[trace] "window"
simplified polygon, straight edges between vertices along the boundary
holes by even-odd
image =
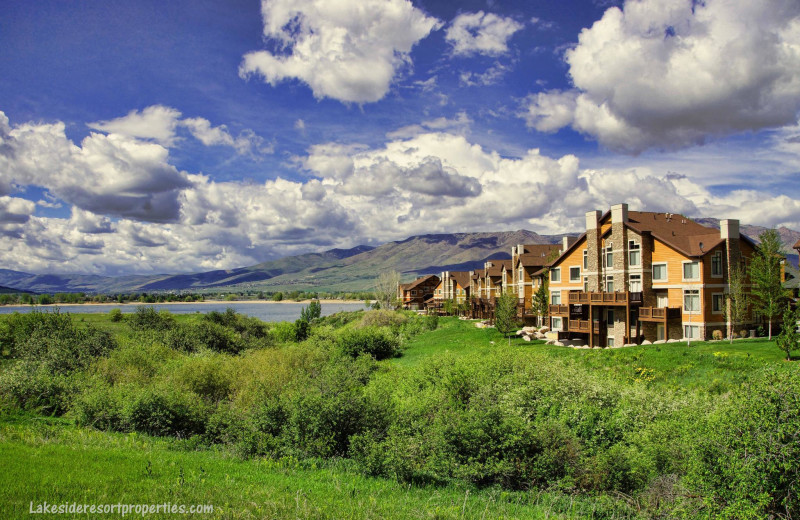
[[[683,263],[683,276],[684,280],[698,280],[700,277],[699,262],[696,261],[692,262],[687,262]]]
[[[641,262],[641,257],[640,244],[636,242],[631,240],[629,243],[629,266],[639,266]]]
[[[550,271],[550,281],[553,282],[560,282],[561,280],[560,272],[560,268],[555,268]]]
[[[417,292],[416,290],[411,290],[411,296],[416,296]]]
[[[629,292],[642,292],[642,282],[640,274],[632,274],[629,278]]]
[[[589,292],[588,276],[584,276],[583,279],[583,291],[585,292]]]
[[[614,322],[615,318],[614,310],[612,309],[608,309],[607,312],[607,324],[609,327],[613,327]]]
[[[562,318],[560,317],[551,317],[551,329],[554,331],[558,331],[562,329]]]
[[[604,250],[604,266],[609,268],[613,268],[613,244],[609,244]]]
[[[652,277],[653,281],[667,281],[667,263],[661,263],[659,264],[652,264]]]
[[[588,249],[584,249],[583,252],[583,268],[584,270],[588,270]]]
[[[684,290],[684,311],[689,312],[695,312],[700,310],[700,301],[699,290]]]
[[[518,280],[521,284],[524,280],[524,268],[521,266],[520,266],[518,274]]]
[[[723,275],[722,262],[722,251],[717,251],[711,258],[711,275],[716,277],[720,277]]]
[[[555,291],[551,292],[551,304],[556,305],[560,305],[561,303],[561,292],[559,291]]]
[[[721,292],[717,294],[712,294],[712,313],[720,313],[724,312],[724,296]]]
[[[570,267],[569,273],[570,275],[570,282],[573,283],[579,283],[581,279],[581,269],[578,265],[574,267]]]
[[[608,337],[607,340],[607,347],[614,347],[615,345],[615,338],[613,337]]]
[[[699,325],[684,325],[684,337],[690,339],[699,339]]]
[[[607,276],[606,278],[605,287],[605,291],[610,293],[615,291],[614,290],[614,277],[612,276]]]

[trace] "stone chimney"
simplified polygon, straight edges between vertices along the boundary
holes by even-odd
[[[627,241],[627,229],[625,224],[628,222],[628,205],[624,203],[611,206],[611,213],[612,229],[610,240],[613,246],[613,266],[606,266],[607,271],[616,271],[613,273],[616,290],[626,290],[628,283],[628,274],[627,269],[628,257],[627,250],[628,246]]]
[[[611,216],[613,224],[622,223],[626,223],[628,220],[628,206],[625,202],[611,207]]]
[[[727,266],[730,266],[741,261],[740,237],[739,226],[739,221],[734,219],[726,219],[724,220],[720,220],[720,237],[725,240],[726,250],[726,256]]]
[[[586,213],[586,245],[588,253],[587,264],[587,268],[584,276],[588,276],[588,291],[598,291],[600,287],[600,268],[601,264],[600,259],[601,250],[600,245],[600,227],[599,222],[601,214],[600,210],[594,210]]]
[[[740,239],[739,226],[739,221],[734,219],[726,219],[724,220],[720,220],[720,234],[722,239]]]

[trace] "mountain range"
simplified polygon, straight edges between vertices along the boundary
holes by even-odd
[[[518,244],[537,244],[560,243],[563,237],[578,234],[542,235],[526,230],[515,231],[419,235],[373,247],[361,245],[351,249],[337,249],[288,257],[242,268],[185,274],[138,275],[115,277],[79,274],[36,274],[0,269],[0,285],[3,289],[42,292],[120,293],[174,291],[209,292],[259,290],[270,292],[291,290],[312,291],[353,291],[370,290],[379,273],[389,270],[398,270],[406,280],[425,274],[437,274],[444,270],[465,271],[482,268],[485,260],[510,258],[511,248]],[[777,230],[787,252],[800,238],[800,232],[783,227]],[[767,228],[743,225],[740,232],[754,238]],[[700,218],[697,222],[710,227],[719,227],[718,219]],[[797,254],[791,254],[790,261],[797,265]]]

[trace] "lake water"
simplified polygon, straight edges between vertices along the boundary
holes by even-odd
[[[242,302],[214,302],[212,303],[189,303],[177,304],[173,303],[153,304],[102,304],[59,306],[55,305],[45,306],[37,306],[36,308],[45,312],[51,312],[58,307],[62,313],[82,314],[87,313],[106,313],[115,308],[119,308],[124,313],[134,313],[139,306],[151,306],[158,310],[166,310],[174,314],[205,313],[212,311],[224,312],[228,308],[233,308],[236,312],[271,322],[286,321],[294,321],[300,317],[301,311],[309,303],[278,303],[260,302],[256,303]],[[366,305],[362,302],[352,303],[321,303],[322,316],[326,316],[342,311],[349,311],[364,310]],[[29,306],[0,306],[0,314],[7,314],[15,312],[25,313],[30,312],[35,307]]]

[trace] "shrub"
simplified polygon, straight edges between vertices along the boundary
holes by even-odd
[[[20,360],[4,370],[0,376],[0,395],[5,405],[15,408],[37,412],[47,415],[62,415],[69,409],[71,398],[78,390],[75,377],[57,373],[52,373],[40,364],[26,360]]]
[[[127,429],[158,436],[175,436],[186,437],[196,434],[204,433],[208,412],[202,400],[195,394],[173,388],[161,387],[145,387],[132,392],[125,401],[121,410],[122,424]]]
[[[120,309],[118,308],[114,308],[109,311],[109,316],[111,321],[114,322],[118,322],[122,320],[123,319],[123,315]]]
[[[745,338],[749,337],[749,331],[745,329],[742,329],[739,334],[741,338]]]
[[[175,319],[167,310],[157,311],[152,307],[138,306],[133,314],[129,317],[128,322],[131,327],[138,330],[165,331],[175,326]]]
[[[712,339],[717,340],[722,340],[724,336],[722,331],[718,329],[717,329],[712,332]]]
[[[800,382],[793,372],[768,369],[759,379],[745,385],[735,398],[715,412],[704,423],[693,450],[687,480],[688,486],[700,496],[707,510],[707,517],[740,518],[791,518],[793,512],[800,511],[800,481],[797,477],[797,462],[800,458],[800,444],[796,438],[800,429]]]
[[[237,313],[231,308],[227,308],[225,312],[211,311],[203,316],[203,320],[217,324],[232,329],[242,336],[246,340],[253,338],[267,338],[269,333],[267,324],[256,318]]]
[[[364,312],[358,327],[362,328],[369,327],[388,327],[397,330],[409,321],[408,317],[400,312],[388,310],[373,310],[371,311]]]
[[[401,353],[400,342],[396,335],[392,333],[388,330],[375,327],[366,327],[355,329],[346,329],[339,333],[337,339],[337,346],[340,351],[346,355],[354,358],[364,354],[368,354],[377,360],[385,359],[398,356]]]
[[[439,316],[435,314],[425,316],[425,328],[430,331],[437,330],[439,323]]]
[[[270,335],[272,340],[278,343],[295,342],[297,337],[296,328],[295,323],[289,322],[280,322],[275,324],[270,330]]]

